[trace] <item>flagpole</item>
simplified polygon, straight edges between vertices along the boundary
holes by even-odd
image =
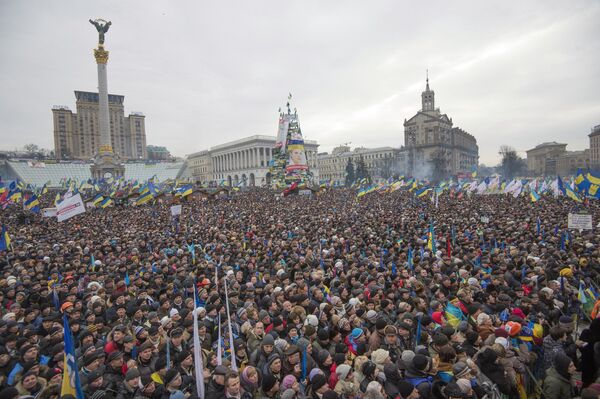
[[[195,371],[196,387],[197,395],[199,399],[204,399],[204,385],[203,366],[202,353],[200,341],[199,336],[198,317],[197,312],[198,307],[197,305],[196,286],[194,286],[194,300],[193,323],[193,335],[194,357],[194,367]]]
[[[231,364],[232,370],[236,371],[238,370],[236,362],[236,356],[234,346],[234,342],[232,330],[232,325],[230,317],[229,301],[228,296],[227,280],[224,281],[225,294],[226,308],[228,324],[229,340],[230,346],[231,360]]]

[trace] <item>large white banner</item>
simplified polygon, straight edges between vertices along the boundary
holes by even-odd
[[[592,214],[576,214],[568,213],[568,228],[571,229],[585,230],[589,230],[593,229]]]
[[[56,214],[58,222],[64,221],[72,217],[85,212],[86,211],[85,206],[80,194],[76,194],[64,200],[57,206],[57,210]]]
[[[57,208],[45,208],[43,209],[42,210],[42,216],[45,217],[53,217],[57,216]]]

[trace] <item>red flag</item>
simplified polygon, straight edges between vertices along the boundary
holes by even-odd
[[[451,258],[452,252],[451,242],[449,237],[447,237],[446,244],[447,244],[446,249],[447,254],[448,258]]]

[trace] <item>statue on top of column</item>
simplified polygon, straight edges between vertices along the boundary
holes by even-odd
[[[105,38],[105,33],[108,31],[111,24],[111,21],[106,21],[102,19],[98,19],[94,20],[90,19],[89,22],[96,27],[97,30],[99,34],[99,46],[103,46]]]

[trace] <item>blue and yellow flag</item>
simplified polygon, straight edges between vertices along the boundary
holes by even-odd
[[[428,194],[432,189],[431,187],[424,187],[419,190],[415,192],[416,197],[420,198]]]
[[[72,335],[66,313],[63,316],[64,340],[64,356],[63,377],[61,391],[61,397],[70,396],[77,399],[85,399],[80,381],[76,359],[77,359]]]
[[[572,190],[568,184],[564,186],[566,196],[567,196],[575,201],[580,203],[583,202],[579,196]]]
[[[109,197],[107,197],[100,203],[100,207],[103,209],[104,209],[113,203],[113,199]]]
[[[25,208],[32,211],[36,213],[40,213],[39,202],[38,198],[36,195],[32,195],[31,197],[27,199],[24,203]]]
[[[449,302],[446,307],[445,310],[445,317],[447,321],[452,327],[456,328],[459,323],[463,320],[464,316],[460,308],[455,305],[451,302]]]
[[[11,241],[5,226],[2,226],[0,237],[0,250],[5,251],[9,250],[11,245]]]
[[[102,194],[98,194],[92,201],[93,205],[96,206],[104,200],[104,198]]]
[[[427,248],[434,254],[436,253],[436,246],[435,239],[433,222],[431,222],[429,231],[428,236]]]
[[[536,202],[540,199],[540,195],[533,189],[531,189],[530,194],[531,200],[532,202]]]

